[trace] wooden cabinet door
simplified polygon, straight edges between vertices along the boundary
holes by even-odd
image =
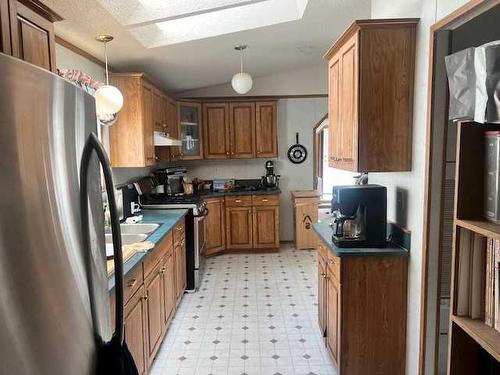
[[[253,248],[260,249],[275,249],[279,248],[279,206],[258,206],[253,208]]]
[[[173,316],[175,309],[176,300],[175,279],[175,272],[174,257],[172,253],[167,255],[167,257],[164,262],[164,283],[163,287],[164,293],[164,324],[167,325]]]
[[[153,165],[155,161],[154,132],[154,104],[153,89],[151,86],[144,84],[143,87],[143,98],[142,119],[143,127],[144,147],[145,166]],[[129,152],[133,152],[131,149]]]
[[[340,341],[340,296],[340,283],[327,268],[326,275],[327,284],[326,289],[327,293],[326,298],[327,304],[326,311],[327,309],[326,320],[326,341],[328,349],[335,365],[338,369],[339,363],[339,357],[340,349],[339,345]]]
[[[329,110],[328,117],[328,153],[329,157],[328,162],[328,166],[335,168],[339,168],[341,159],[340,156],[339,143],[342,136],[340,124],[340,113],[341,109],[340,104],[340,98],[341,94],[340,87],[340,55],[338,54],[333,56],[329,63],[329,90],[328,99],[329,101],[328,106]]]
[[[17,1],[9,0],[10,12],[11,40],[12,55],[33,64],[54,72],[56,71],[55,54],[55,37],[53,23]]]
[[[229,146],[229,107],[227,103],[204,103],[203,108],[204,148],[204,154],[206,159],[227,159],[230,153]]]
[[[162,265],[160,264],[146,280],[146,293],[148,329],[147,331],[148,337],[148,363],[151,363],[158,350],[162,340],[165,323],[164,314],[163,287],[163,278]]]
[[[358,53],[357,33],[343,47],[340,54],[341,73],[340,118],[341,136],[339,146],[339,152],[341,160],[340,168],[346,170],[357,171],[358,145],[357,139],[358,133]]]
[[[175,280],[176,300],[179,300],[185,290],[186,286],[186,265],[185,248],[185,244],[184,239],[181,243],[177,244],[174,250],[175,252]]]
[[[153,124],[154,130],[159,131],[163,131],[163,122],[162,105],[161,92],[155,88],[154,87],[152,91],[153,99]]]
[[[252,234],[252,207],[226,207],[226,247],[229,249],[250,249],[253,247]]]
[[[256,158],[270,158],[277,157],[278,153],[277,144],[277,110],[276,101],[270,102],[256,102],[255,105],[256,121],[255,119],[256,127],[255,135],[256,153]]]
[[[318,253],[318,321],[322,337],[325,337],[327,324],[326,318],[327,308],[327,302],[326,298],[327,296],[326,271],[325,260]]]
[[[160,109],[159,107],[160,124],[159,129],[156,129],[164,132],[172,136],[170,128],[169,119],[169,97],[162,93],[160,96]],[[156,161],[161,162],[171,162],[171,151],[172,147],[155,147]]]
[[[229,105],[230,121],[229,120],[230,128],[230,158],[255,158],[255,103],[249,102],[244,102],[238,103],[236,102]]]
[[[11,45],[11,36],[9,16],[9,0],[0,0],[0,52],[10,55],[12,54]]]
[[[205,230],[206,250],[206,254],[209,255],[225,249],[225,234],[226,230],[225,225],[225,221],[224,198],[216,198],[214,199],[206,199],[205,201],[207,205],[208,213],[207,217],[205,220]]]
[[[128,302],[125,307],[124,322],[124,331],[126,343],[133,357],[139,373],[141,375],[147,373],[148,367],[148,362],[147,349],[148,345],[147,328],[147,309],[145,296],[146,296],[145,286],[141,286],[141,287]]]

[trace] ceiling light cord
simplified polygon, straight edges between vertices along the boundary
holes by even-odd
[[[243,73],[243,50],[240,50],[240,72]]]
[[[109,81],[108,66],[107,48],[107,42],[103,42],[104,46],[105,64],[105,69],[106,81],[106,85],[109,85]]]

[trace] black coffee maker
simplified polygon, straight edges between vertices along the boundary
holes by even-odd
[[[387,203],[387,196],[386,187],[379,185],[369,184],[367,185],[359,185],[333,186],[333,196],[331,205],[333,220],[332,224],[333,230],[332,240],[337,247],[370,247],[381,248],[386,247]]]

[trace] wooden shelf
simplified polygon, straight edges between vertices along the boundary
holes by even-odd
[[[461,227],[472,231],[490,238],[500,240],[500,224],[496,224],[492,222],[485,220],[486,219],[480,220],[475,220],[455,219],[455,224]]]
[[[480,320],[471,319],[471,318],[452,315],[452,321],[461,328],[473,339],[491,355],[498,361],[500,361],[500,332],[490,327]]]

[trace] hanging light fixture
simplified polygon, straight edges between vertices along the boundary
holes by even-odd
[[[240,73],[236,73],[232,78],[231,84],[234,90],[239,94],[245,94],[249,92],[252,88],[253,82],[251,75],[247,73],[243,72],[243,51],[248,47],[245,45],[238,45],[233,48],[240,52]]]
[[[112,116],[121,110],[123,103],[123,96],[119,89],[109,84],[108,62],[107,55],[107,43],[115,39],[110,35],[98,35],[95,39],[104,44],[105,68],[106,84],[97,89],[95,93],[96,107],[96,111],[99,118]]]

